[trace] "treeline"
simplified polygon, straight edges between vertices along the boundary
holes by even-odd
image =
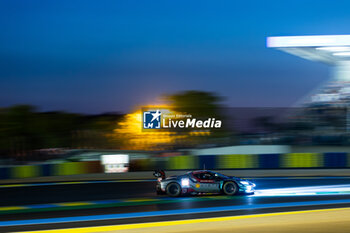
[[[116,126],[117,122],[121,119],[122,115],[118,114],[85,115],[62,112],[38,112],[34,106],[26,105],[19,105],[0,109],[0,159],[4,159],[8,158],[20,160],[34,159],[40,155],[39,149],[58,148],[105,148],[115,148],[119,145],[109,142],[108,135],[112,133]]]
[[[8,158],[18,161],[38,160],[42,160],[46,159],[45,154],[53,148],[76,149],[113,149],[136,150],[172,150],[178,148],[196,147],[197,145],[208,144],[214,144],[218,145],[227,142],[229,135],[224,127],[210,131],[190,131],[158,134],[152,133],[143,133],[141,120],[142,114],[140,109],[126,115],[118,114],[85,115],[62,112],[40,112],[35,107],[28,105],[19,105],[0,109],[0,160]],[[222,98],[214,93],[199,91],[185,91],[163,97],[168,107],[182,113],[191,114],[194,118],[203,119],[212,118],[224,120],[220,113],[219,109],[221,105]]]

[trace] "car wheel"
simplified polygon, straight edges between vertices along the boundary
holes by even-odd
[[[236,194],[238,191],[238,187],[236,183],[231,181],[227,182],[223,185],[222,191],[227,195],[231,195],[231,196]]]
[[[181,192],[181,186],[177,183],[171,183],[167,185],[166,190],[167,195],[172,196],[170,197],[175,197],[180,196]]]

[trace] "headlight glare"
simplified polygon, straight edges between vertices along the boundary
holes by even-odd
[[[240,181],[241,184],[245,185],[249,185],[249,182],[247,181]]]
[[[184,187],[189,187],[189,179],[187,178],[183,178],[181,181],[181,186]]]

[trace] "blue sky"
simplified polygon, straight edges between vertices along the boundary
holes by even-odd
[[[34,1],[0,0],[0,107],[26,103],[38,106],[42,111],[59,110],[87,113],[96,113],[116,111],[127,112],[136,105],[153,103],[159,95],[194,89],[215,92],[225,97],[227,106],[281,106],[285,107],[290,106],[329,78],[331,69],[325,65],[308,61],[265,47],[266,36],[298,35],[350,34],[350,1],[277,1],[273,0],[259,1],[159,1],[155,0],[149,1],[96,1],[86,0]]]

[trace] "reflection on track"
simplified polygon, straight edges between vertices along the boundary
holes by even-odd
[[[209,213],[225,212],[243,210],[253,210],[271,208],[279,208],[292,207],[329,205],[336,204],[346,204],[350,203],[350,199],[345,199],[341,200],[330,200],[316,201],[294,202],[279,203],[259,204],[232,205],[226,206],[198,208],[181,209],[140,212],[127,213],[98,215],[80,216],[67,217],[49,218],[21,220],[0,221],[0,227],[9,226],[31,225],[36,224],[46,224],[69,223],[76,222],[93,221],[110,220],[123,219],[164,216],[192,214]]]
[[[216,201],[233,200],[239,198],[236,196],[229,196],[213,194],[193,197],[181,197],[177,198],[165,197],[131,198],[123,199],[101,200],[78,202],[65,202],[59,203],[37,204],[30,205],[8,206],[0,207],[0,215],[4,214],[29,212],[48,211],[52,211],[74,209],[84,209],[129,206],[138,206],[160,204],[162,204],[196,202],[209,201]],[[299,187],[265,189],[256,190],[255,195],[249,195],[247,201],[251,198],[258,197],[301,196],[331,195],[350,195],[350,185],[346,185],[341,185],[310,186]]]
[[[313,186],[299,187],[281,188],[265,189],[257,190],[254,195],[255,196],[296,196],[296,195],[300,196],[321,195],[343,195],[350,194],[350,185],[327,185],[325,186]]]
[[[198,196],[173,198],[165,196],[155,196],[154,191],[154,182],[96,182],[83,184],[74,182],[67,185],[36,185],[27,187],[1,188],[0,197],[0,231],[17,231],[25,229],[46,229],[95,225],[135,223],[147,221],[163,221],[171,219],[187,219],[199,216],[204,217],[238,215],[276,211],[297,210],[303,210],[346,207],[350,206],[350,179],[326,179],[322,178],[304,179],[287,179],[274,178],[264,179],[260,178],[251,180],[258,185],[255,195],[248,195],[228,196],[215,194]]]

